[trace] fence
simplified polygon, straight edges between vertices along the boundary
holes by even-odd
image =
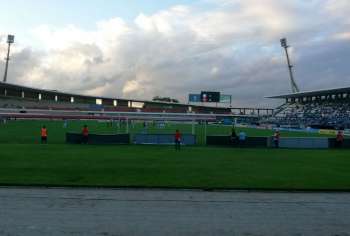
[[[174,135],[166,134],[136,134],[134,135],[133,136],[133,143],[136,144],[156,144],[165,145],[174,144]],[[187,134],[183,134],[182,137],[181,143],[187,145],[195,145],[196,143],[196,137],[195,135]]]
[[[304,149],[317,149],[340,148],[350,148],[350,139],[345,139],[341,146],[337,146],[334,138],[305,137],[300,138],[281,138],[279,144],[279,148]],[[241,142],[236,139],[232,139],[231,136],[207,136],[207,145],[222,146],[237,147],[260,148],[273,148],[274,146],[273,137],[248,137],[245,141]]]
[[[128,134],[105,135],[104,135],[90,134],[88,138],[88,144],[94,144],[98,145],[105,144],[129,144],[130,142],[130,135]],[[66,142],[72,144],[78,144],[82,143],[82,136],[81,134],[71,133],[66,133]]]
[[[207,145],[227,146],[236,147],[242,147],[259,148],[263,148],[269,146],[267,145],[268,141],[268,138],[264,137],[247,137],[245,141],[241,142],[236,138],[231,138],[231,136],[207,136],[207,140],[206,138]]]
[[[308,137],[302,137],[298,138],[281,138],[279,143],[279,147],[282,148],[286,148],[305,149],[325,149],[329,148],[329,140],[328,138]],[[271,136],[268,143],[268,147],[274,147],[273,139]]]

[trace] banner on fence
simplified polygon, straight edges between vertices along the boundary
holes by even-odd
[[[336,135],[337,133],[337,131],[335,130],[321,129],[319,130],[319,134],[326,135]]]

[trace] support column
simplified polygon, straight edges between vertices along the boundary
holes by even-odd
[[[192,135],[195,135],[195,122],[196,121],[192,120]]]
[[[128,135],[129,131],[129,120],[130,119],[126,118],[126,132]]]

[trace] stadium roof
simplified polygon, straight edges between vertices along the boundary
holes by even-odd
[[[127,101],[152,104],[166,105],[178,107],[188,106],[205,108],[216,109],[230,109],[230,107],[218,107],[201,105],[201,104],[196,105],[190,104],[192,105],[181,103],[175,103],[159,101],[153,101],[136,99],[116,98],[97,96],[86,95],[80,94],[68,93],[56,90],[41,89],[14,84],[9,83],[5,83],[0,81],[0,87],[10,88],[18,90],[29,91],[44,94],[58,95],[65,96],[69,96],[77,98],[81,98],[100,99],[108,100]]]
[[[342,94],[346,93],[350,94],[350,87],[344,87],[342,88],[329,89],[321,90],[308,91],[300,92],[296,93],[286,94],[271,96],[266,97],[266,98],[279,99],[296,98],[305,97],[322,96],[331,95]]]
[[[113,98],[109,98],[101,96],[96,96],[84,95],[80,94],[68,93],[56,90],[42,89],[30,87],[25,86],[21,85],[12,84],[7,82],[6,83],[2,82],[0,82],[0,85],[8,88],[12,88],[29,91],[41,93],[55,94],[60,95],[70,96],[77,97],[94,98],[94,99],[98,98],[103,99],[115,99]],[[119,99],[118,97],[118,100],[122,100],[129,101],[128,99]],[[140,101],[141,103],[141,100],[132,100],[135,101]]]
[[[260,110],[272,110],[271,108],[255,107],[242,107],[222,106],[217,106],[217,104],[206,105],[202,104],[194,104],[176,103],[161,101],[155,101],[135,99],[119,98],[86,95],[80,94],[68,93],[56,90],[43,89],[30,87],[14,84],[9,83],[5,83],[0,81],[0,87],[11,89],[27,91],[44,94],[57,95],[65,96],[69,96],[77,98],[85,98],[96,99],[111,100],[136,102],[143,103],[152,104],[167,105],[175,107],[180,107],[189,106],[194,107],[215,109],[219,110],[226,109],[238,109],[255,110],[253,109]]]

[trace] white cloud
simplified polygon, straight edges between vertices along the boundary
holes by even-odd
[[[141,88],[140,83],[136,80],[130,80],[132,81],[127,81],[123,89],[123,93],[137,93],[140,88]]]
[[[350,32],[340,32],[342,33],[338,33],[334,35],[334,39],[343,40],[350,40]]]
[[[333,17],[340,18],[349,22],[349,21],[347,18],[348,15],[350,10],[350,2],[347,0],[329,0],[325,1],[325,8]],[[344,17],[346,18],[343,18]]]
[[[320,67],[305,67],[299,63],[306,63],[306,58],[320,61],[329,59],[328,45],[344,47],[340,39],[348,39],[347,11],[350,4],[344,0],[312,0],[308,1],[296,0],[281,1],[277,0],[221,0],[212,2],[214,8],[204,11],[196,7],[175,6],[152,15],[141,14],[131,23],[117,17],[98,22],[94,30],[85,30],[72,25],[62,28],[43,25],[32,30],[33,35],[44,47],[40,49],[29,49],[16,45],[13,52],[15,67],[11,68],[11,81],[22,84],[38,87],[105,96],[149,99],[156,95],[172,96],[185,99],[189,92],[198,92],[205,89],[211,89],[234,95],[235,104],[252,105],[270,103],[262,98],[266,94],[288,92],[289,85],[283,52],[279,45],[279,38],[287,36],[292,45],[291,56],[296,68],[297,81],[303,86],[311,86],[307,79],[327,69]],[[328,75],[323,82],[324,86],[333,84]],[[7,46],[2,43],[0,47],[0,55],[4,54]],[[347,66],[339,66],[334,72],[346,70]],[[337,80],[336,73],[331,79]],[[343,50],[343,55],[350,50]]]

